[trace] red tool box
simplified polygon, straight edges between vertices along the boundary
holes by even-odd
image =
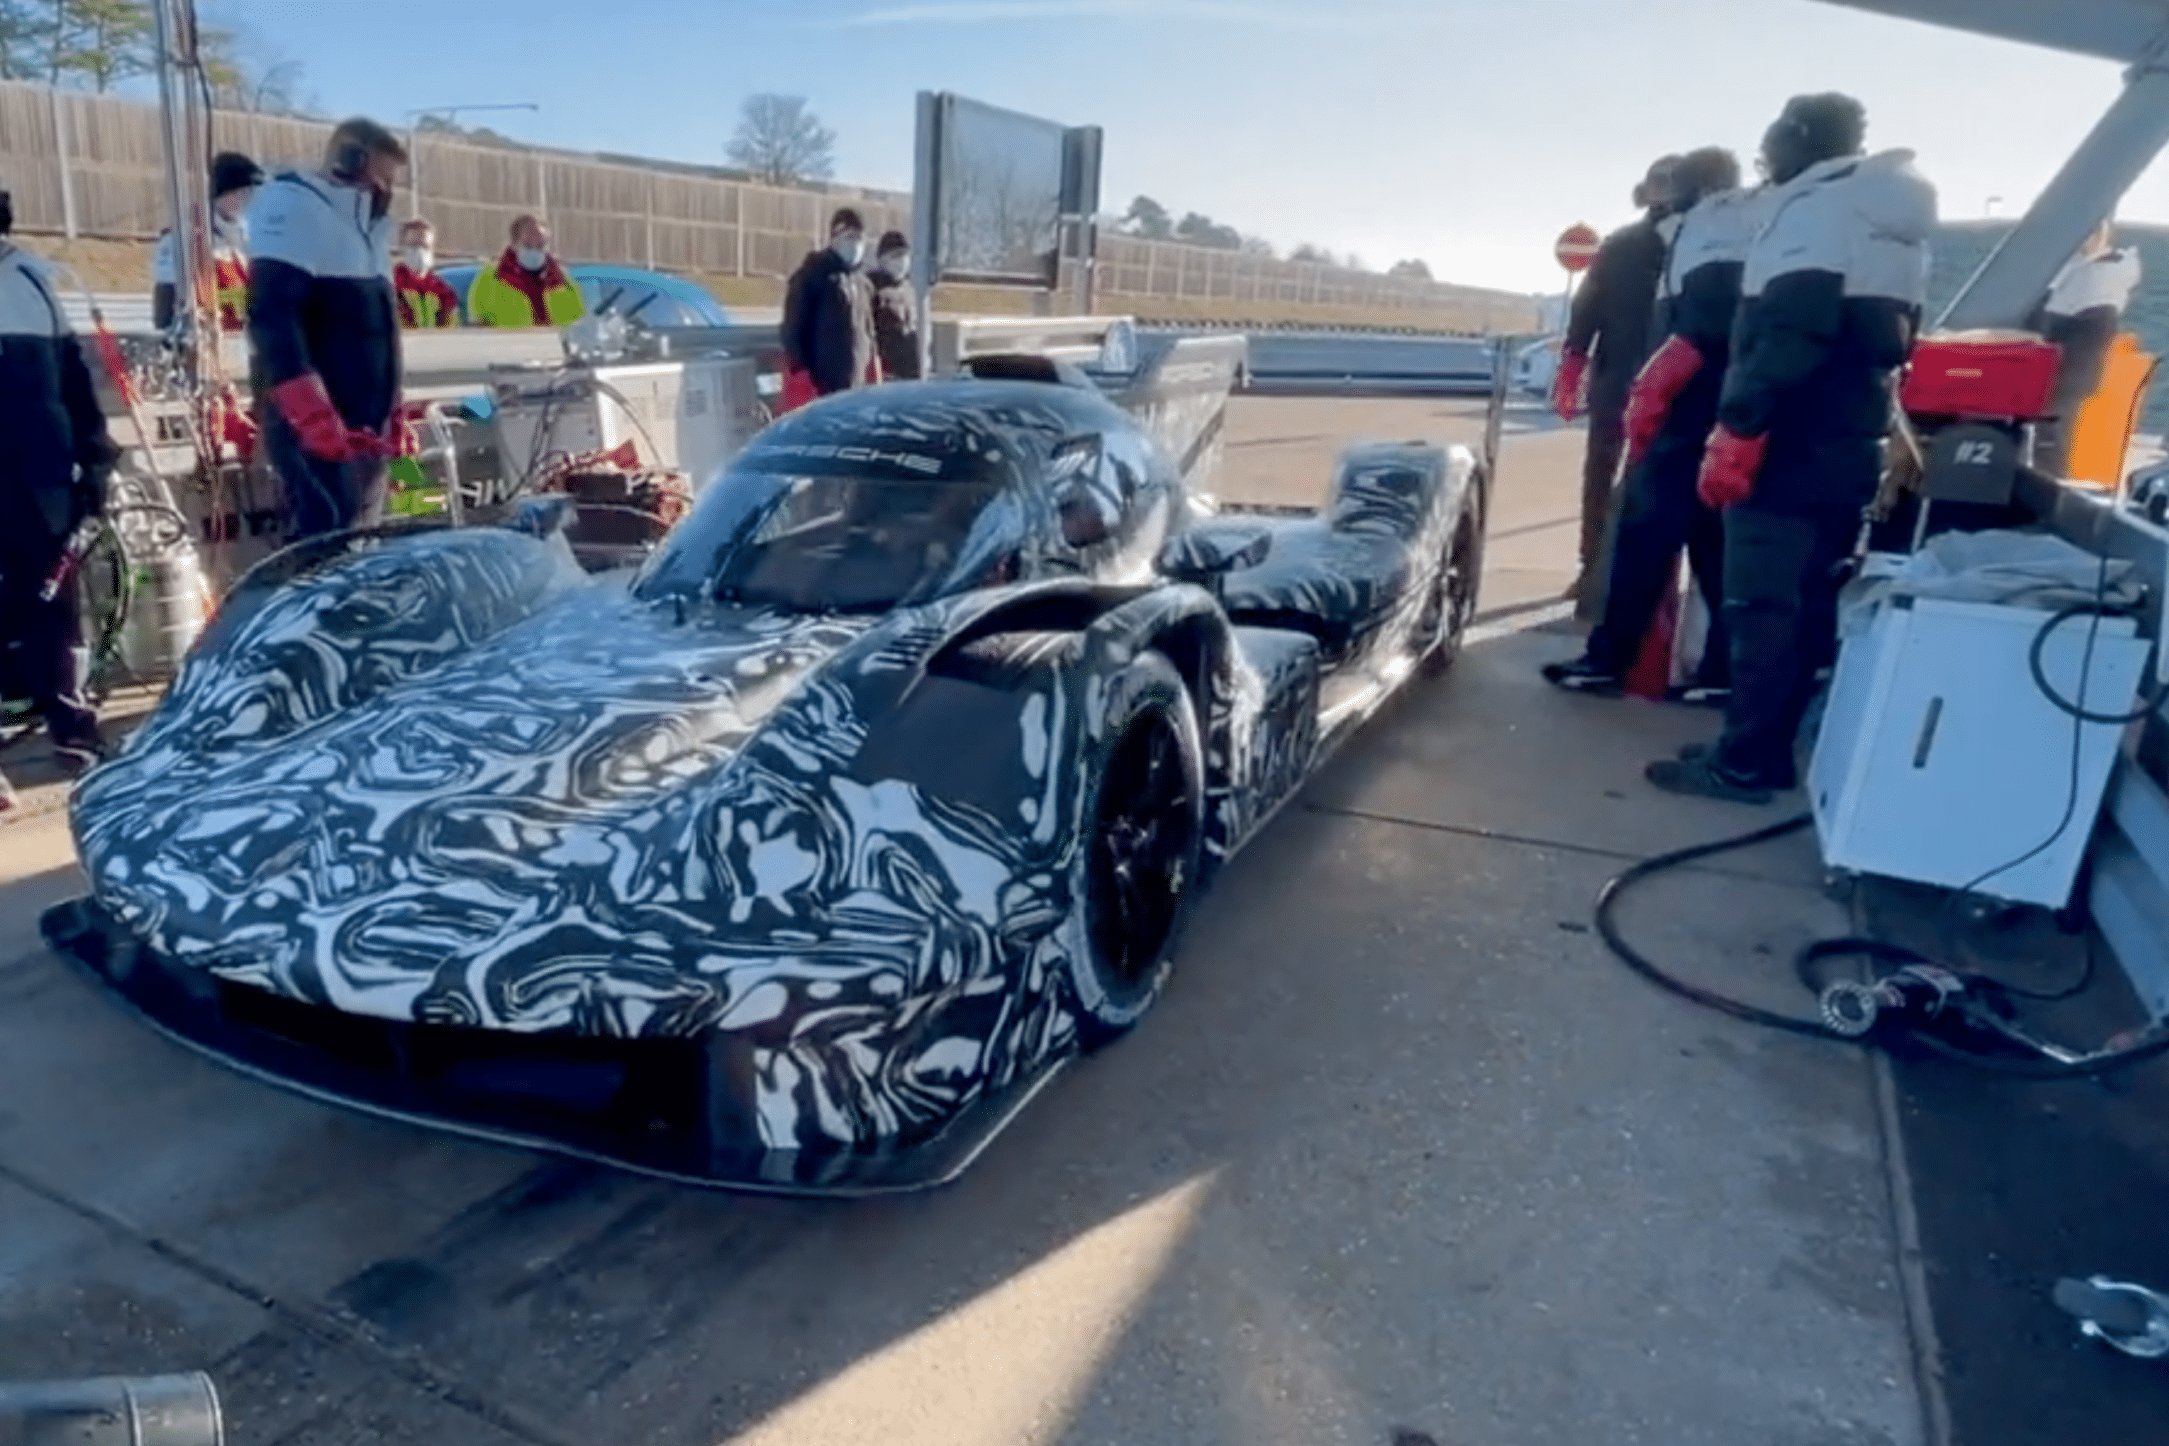
[[[2058,346],[2022,333],[1999,332],[1928,337],[1916,345],[1899,394],[1906,412],[1916,417],[1934,417],[2033,420],[2045,415],[2054,385],[2061,356]]]

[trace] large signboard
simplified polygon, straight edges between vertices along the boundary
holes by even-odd
[[[1090,217],[1098,207],[1100,134],[1097,128],[1075,128],[950,94],[922,93],[919,99],[917,172],[914,200],[917,254],[926,273],[921,282],[949,281],[1054,288],[1063,254],[1080,250],[1072,237],[1077,220]]]

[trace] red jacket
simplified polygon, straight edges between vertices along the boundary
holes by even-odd
[[[403,260],[396,264],[394,277],[400,323],[405,328],[443,328],[455,325],[459,316],[459,298],[450,286],[433,271],[425,275],[414,272]]]

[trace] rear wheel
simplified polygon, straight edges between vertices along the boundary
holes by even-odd
[[[1104,1046],[1134,1027],[1162,991],[1193,898],[1204,842],[1203,762],[1194,708],[1178,672],[1162,654],[1148,651],[1122,672],[1110,689],[1106,725],[1091,758],[1081,820],[1086,830],[1072,875],[1071,970],[1078,1005],[1080,1041],[1087,1050]]]
[[[1458,520],[1418,636],[1425,641],[1422,663],[1424,673],[1434,676],[1446,673],[1457,659],[1476,608],[1482,560],[1480,503],[1473,494]]]

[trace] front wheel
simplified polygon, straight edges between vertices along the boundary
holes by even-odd
[[[1195,891],[1204,843],[1204,767],[1194,707],[1177,669],[1160,653],[1148,651],[1123,670],[1113,681],[1103,728],[1089,754],[1080,821],[1086,831],[1073,864],[1070,969],[1077,1002],[1080,1042],[1087,1051],[1103,1047],[1134,1027],[1162,991]]]

